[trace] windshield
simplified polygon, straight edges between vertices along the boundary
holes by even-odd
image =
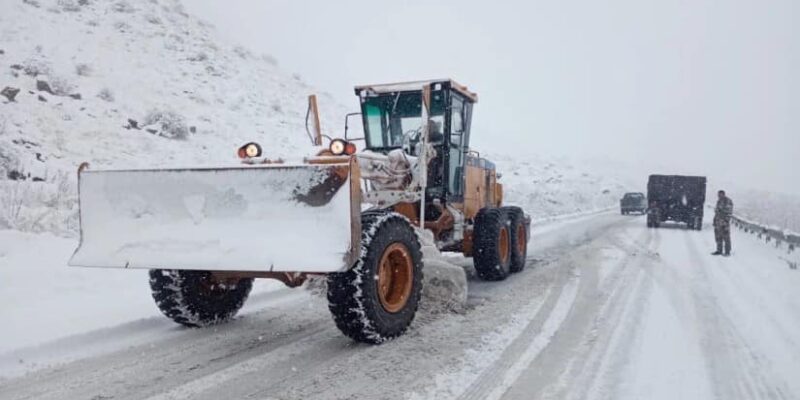
[[[422,99],[421,92],[398,92],[372,97],[365,97],[362,103],[366,134],[367,147],[373,149],[383,149],[398,148],[402,146],[404,135],[416,136],[421,132],[422,124]],[[440,141],[443,133],[444,109],[444,92],[434,90],[431,94],[431,118],[433,122],[430,128],[430,137],[433,142]]]

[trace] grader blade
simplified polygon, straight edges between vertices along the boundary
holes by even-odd
[[[79,173],[81,244],[69,262],[71,266],[241,271],[333,272],[347,270],[354,260],[360,233],[360,190],[357,165],[344,163],[327,165],[259,166],[214,169],[127,170],[123,171],[83,171]]]

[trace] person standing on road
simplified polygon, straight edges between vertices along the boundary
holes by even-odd
[[[730,256],[731,248],[730,223],[733,212],[733,203],[731,199],[727,197],[724,190],[720,190],[718,193],[718,200],[715,209],[715,214],[713,222],[717,250],[711,255],[719,255]]]

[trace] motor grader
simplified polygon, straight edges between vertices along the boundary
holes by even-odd
[[[361,108],[359,115],[363,123],[364,137],[348,137],[346,118],[344,137],[330,140],[327,147],[297,163],[267,158],[258,143],[248,143],[237,150],[243,164],[229,167],[139,170],[93,170],[83,163],[78,171],[81,243],[68,264],[78,267],[148,268],[153,296],[161,312],[178,323],[196,328],[230,320],[245,302],[255,278],[275,278],[294,288],[311,276],[326,275],[329,309],[339,330],[357,341],[377,344],[402,334],[412,322],[421,297],[423,268],[421,237],[443,251],[459,252],[472,257],[478,277],[488,280],[501,280],[525,267],[530,221],[521,208],[503,206],[502,186],[494,165],[469,147],[471,119],[477,95],[450,79],[361,86],[355,88]],[[312,102],[317,145],[322,143],[316,101]]]

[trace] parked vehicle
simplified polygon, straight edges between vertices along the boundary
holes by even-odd
[[[645,214],[647,209],[647,200],[644,194],[639,192],[630,192],[626,193],[620,201],[620,207],[622,215],[626,215],[634,212],[642,214]]]
[[[649,202],[647,223],[648,227],[658,228],[664,221],[672,221],[686,223],[688,229],[700,230],[702,227],[706,189],[706,177],[698,176],[663,175],[650,175],[648,183],[648,190],[647,197]]]

